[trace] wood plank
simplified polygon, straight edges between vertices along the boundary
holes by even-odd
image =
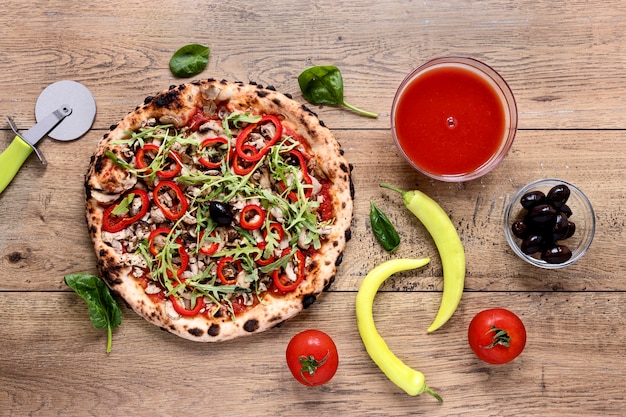
[[[496,170],[480,179],[460,184],[431,181],[411,169],[398,153],[387,130],[341,130],[335,132],[354,168],[353,173],[356,195],[352,236],[334,290],[355,290],[365,274],[377,264],[392,257],[384,252],[373,236],[369,222],[369,203],[372,199],[382,207],[398,229],[403,242],[394,257],[429,256],[434,259],[426,270],[396,283],[395,290],[437,290],[441,288],[441,267],[435,247],[422,225],[404,208],[398,195],[378,187],[379,182],[389,182],[405,189],[420,189],[436,199],[450,215],[460,234],[467,253],[467,271],[466,290],[542,291],[559,289],[570,290],[625,290],[626,283],[621,277],[626,265],[626,231],[624,199],[626,195],[619,178],[626,176],[623,160],[626,149],[621,132],[553,131],[521,131],[510,154]],[[95,259],[85,226],[83,176],[98,139],[91,132],[87,138],[72,143],[46,142],[41,148],[50,162],[47,168],[42,168],[33,155],[0,197],[0,269],[0,290],[63,290],[62,275],[78,272],[95,272]],[[597,232],[589,253],[577,263],[563,270],[547,272],[530,266],[515,257],[505,240],[503,230],[504,210],[514,192],[529,181],[546,177],[558,177],[576,184],[588,195],[596,210]],[[378,178],[372,179],[372,172],[379,173]]]
[[[427,382],[445,398],[442,406],[429,396],[410,397],[387,380],[366,354],[356,328],[353,292],[332,293],[302,315],[280,327],[256,336],[216,345],[188,342],[156,329],[125,308],[123,325],[115,331],[112,354],[105,354],[105,333],[90,326],[85,303],[72,293],[26,293],[20,296],[0,292],[0,315],[4,321],[0,347],[0,409],[3,415],[163,415],[204,413],[229,416],[252,413],[259,416],[293,416],[313,412],[322,416],[352,415],[367,416],[393,415],[466,416],[537,415],[545,416],[588,415],[622,416],[626,370],[621,360],[626,354],[626,334],[621,324],[626,318],[626,293],[509,293],[505,292],[469,293],[448,325],[430,336],[425,333],[439,301],[433,294],[381,292],[376,299],[374,311],[377,328],[398,357],[425,374]],[[500,305],[518,313],[527,326],[528,340],[524,353],[510,364],[495,366],[481,363],[468,348],[465,334],[470,319],[481,309]],[[340,353],[340,367],[334,379],[325,386],[310,389],[295,382],[284,364],[284,350],[292,335],[306,328],[319,328],[334,337]]]
[[[312,64],[335,64],[344,71],[346,100],[355,105],[381,113],[379,120],[365,120],[341,109],[325,108],[319,111],[330,126],[388,128],[391,103],[396,89],[406,74],[422,62],[435,56],[455,54],[471,55],[493,66],[510,84],[518,100],[521,128],[625,128],[622,116],[626,109],[626,87],[622,81],[622,69],[626,64],[621,26],[626,6],[619,0],[592,3],[577,1],[555,7],[551,2],[490,0],[474,3],[461,1],[420,3],[397,1],[374,2],[324,1],[294,7],[281,7],[279,18],[274,5],[256,5],[251,11],[246,3],[190,2],[175,12],[186,28],[173,24],[167,14],[145,2],[102,2],[97,5],[55,0],[46,3],[46,8],[23,19],[18,17],[25,11],[22,3],[11,0],[3,19],[5,34],[0,42],[0,114],[15,116],[19,126],[25,128],[33,124],[34,99],[45,86],[60,79],[71,78],[84,83],[93,90],[99,105],[96,127],[102,129],[118,119],[149,95],[182,81],[169,74],[167,64],[172,52],[188,42],[200,42],[213,47],[208,69],[198,77],[214,77],[271,84],[300,98],[296,77],[303,69]],[[250,31],[259,42],[250,42]],[[279,21],[290,23],[277,29]]]

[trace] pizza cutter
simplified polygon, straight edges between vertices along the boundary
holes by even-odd
[[[46,136],[61,141],[69,141],[77,139],[86,133],[91,127],[94,121],[96,113],[96,105],[95,100],[89,89],[82,84],[72,80],[62,80],[54,83],[45,88],[38,98],[35,107],[36,124],[25,132],[20,134],[11,116],[6,118],[11,129],[16,135],[11,143],[0,155],[0,193],[7,187],[30,154],[34,151],[43,165],[47,165],[46,160],[35,146],[38,142]]]

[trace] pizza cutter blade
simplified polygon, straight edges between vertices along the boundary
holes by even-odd
[[[35,107],[35,116],[38,123],[23,133],[19,132],[12,118],[7,117],[8,124],[16,135],[12,142],[0,155],[0,193],[6,188],[29,155],[34,151],[45,166],[45,159],[35,146],[38,142],[46,136],[57,140],[68,141],[77,139],[86,133],[91,127],[94,121],[96,113],[96,105],[95,100],[89,89],[82,84],[71,80],[62,80],[54,83],[45,88],[38,98]]]

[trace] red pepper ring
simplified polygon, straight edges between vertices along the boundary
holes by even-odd
[[[257,163],[248,161],[238,155],[237,152],[233,151],[231,156],[232,166],[235,174],[243,176],[249,174],[253,170]],[[258,152],[257,148],[252,145],[248,144],[244,144],[241,149],[247,154],[253,155]]]
[[[182,158],[174,151],[170,150],[165,159],[170,159],[174,161],[170,165],[171,169],[157,171],[157,175],[162,178],[171,178],[177,175],[181,171],[182,165]],[[137,168],[142,169],[147,169],[149,165],[145,160],[145,152],[148,151],[159,152],[160,148],[157,144],[149,143],[137,150],[135,155]],[[150,174],[149,168],[146,173]],[[175,167],[171,167],[173,163]]]
[[[180,266],[176,272],[177,278],[181,278],[184,272],[189,264],[189,256],[185,248],[184,248],[182,240],[179,238],[175,240],[178,245],[179,245],[178,252],[181,262]],[[168,271],[168,276],[170,276],[170,271]]]
[[[240,222],[241,227],[247,230],[256,230],[260,228],[263,224],[265,220],[266,216],[265,210],[260,206],[256,204],[248,204],[241,209]]]
[[[148,238],[149,246],[149,251],[153,256],[157,256],[161,249],[156,246],[156,237],[160,235],[169,235],[172,229],[165,227],[161,227],[155,229],[151,231]]]
[[[135,156],[136,160],[136,167],[139,169],[145,169],[149,167],[145,160],[145,151],[151,151],[158,152],[160,148],[154,144],[144,144],[144,146],[140,147],[136,152]]]
[[[180,260],[180,264],[175,271],[178,278],[180,278],[186,269],[189,263],[189,256],[186,250],[183,245],[181,238],[179,236],[175,241],[178,245],[178,252]],[[153,230],[149,235],[148,239],[149,245],[149,249],[152,255],[156,257],[159,253],[162,250],[156,246],[156,237],[160,235],[168,235],[171,233],[171,229],[165,227],[161,227]],[[172,278],[172,271],[168,269],[167,273],[168,277]]]
[[[182,316],[190,317],[195,316],[200,313],[201,309],[205,306],[204,298],[200,297],[196,298],[195,305],[194,309],[188,309],[179,304],[175,296],[169,294],[169,299],[172,303],[173,307],[176,312]]]
[[[157,171],[157,175],[161,178],[172,178],[179,174],[182,168],[182,160],[179,154],[174,151],[170,150],[168,153],[167,159],[171,159],[174,161],[174,165],[172,168],[172,163],[170,163],[170,170],[161,170]]]
[[[153,190],[153,199],[155,203],[169,220],[176,221],[184,215],[188,208],[188,202],[182,190],[174,181],[165,180],[158,183]],[[160,199],[161,192],[169,193],[173,200],[173,204],[170,208]]]
[[[284,293],[294,291],[304,279],[305,271],[305,258],[302,252],[297,248],[291,261],[297,269],[296,276],[296,280],[292,281],[284,277],[285,273],[282,269],[272,271],[272,278],[274,284],[278,290]],[[287,256],[292,249],[287,248],[282,251],[282,256]]]
[[[236,152],[238,156],[249,162],[258,162],[282,136],[283,127],[281,121],[276,116],[270,115],[264,115],[257,123],[251,124],[239,133],[236,140]],[[264,146],[255,154],[251,155],[247,154],[244,151],[243,146],[247,141],[250,134],[256,128],[260,125],[265,123],[270,122],[275,125],[276,131],[273,136],[269,141],[265,142]]]
[[[223,145],[228,145],[228,139],[221,137],[216,137],[212,138],[208,138],[202,141],[199,149],[208,148],[213,148],[219,151],[219,147]],[[226,152],[225,155],[221,155],[219,160],[210,159],[203,157],[199,158],[198,162],[204,166],[211,169],[220,167],[225,157],[228,159],[228,152]]]
[[[277,222],[270,222],[267,228],[263,230],[263,236],[265,241],[267,241],[267,237],[271,232],[271,234],[276,236],[276,241],[279,242],[284,238],[284,230],[281,224]]]
[[[106,208],[103,214],[102,226],[102,230],[112,233],[115,233],[125,229],[143,217],[146,213],[150,204],[148,193],[144,190],[140,189],[135,189],[125,192],[120,199],[115,203]],[[123,201],[129,194],[134,194],[140,198],[142,203],[141,208],[135,215],[129,217],[127,216],[117,216],[112,213],[122,200]]]
[[[216,242],[210,242],[208,246],[206,246],[203,244],[199,247],[199,251],[203,254],[211,256],[212,255],[216,253],[219,248],[220,243]],[[202,231],[199,236],[199,242],[203,243],[204,235],[205,231]],[[217,235],[216,230],[213,230],[210,235],[212,237],[216,237]]]
[[[237,277],[242,268],[240,260],[236,260],[232,257],[223,257],[218,261],[217,268],[217,273],[218,277],[222,284],[227,285],[232,285],[236,284]],[[234,268],[229,271],[230,268]]]

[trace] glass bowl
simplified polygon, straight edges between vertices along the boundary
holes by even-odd
[[[512,92],[505,80],[491,67],[473,58],[452,56],[432,59],[412,71],[401,83],[394,97],[391,112],[391,131],[397,147],[406,160],[417,170],[434,179],[451,182],[459,182],[475,179],[493,170],[505,157],[512,145],[517,129],[517,105]]]
[[[578,260],[585,254],[592,242],[595,233],[596,221],[593,208],[589,200],[579,188],[563,180],[551,178],[532,181],[520,189],[512,198],[505,212],[504,221],[505,236],[510,247],[523,260],[538,267],[549,269],[562,268],[572,264]],[[572,236],[556,242],[567,247],[571,250],[571,258],[558,263],[550,263],[541,258],[541,251],[534,254],[526,254],[521,248],[523,239],[514,234],[512,228],[515,222],[523,220],[529,211],[521,205],[522,197],[532,191],[540,191],[546,196],[551,189],[558,185],[566,185],[570,191],[570,195],[565,203],[572,213],[567,221],[575,223],[575,230]],[[557,212],[567,213],[566,208],[556,208]]]

